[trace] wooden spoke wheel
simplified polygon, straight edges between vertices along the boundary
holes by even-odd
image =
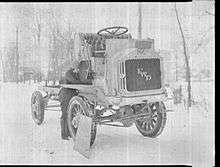
[[[144,136],[149,137],[156,137],[161,134],[165,125],[166,121],[166,116],[165,107],[163,103],[162,102],[160,103],[154,103],[150,106],[151,110],[151,113],[149,117],[136,120],[135,124],[140,133]]]
[[[86,115],[84,116],[88,116],[90,115],[89,113],[91,110],[90,106],[84,101],[79,97],[75,96],[70,100],[70,102],[67,111],[68,115],[67,118],[67,122],[70,135],[73,139],[75,139],[78,127],[79,121],[79,114]],[[97,127],[95,123],[93,121],[91,129],[91,134],[90,147],[94,142],[95,140]]]
[[[42,123],[44,119],[44,114],[45,106],[42,94],[38,91],[34,91],[32,94],[31,101],[31,108],[32,118],[37,125],[43,124]]]

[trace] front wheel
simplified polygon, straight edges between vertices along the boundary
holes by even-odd
[[[69,105],[67,111],[68,115],[67,118],[67,122],[70,135],[73,139],[75,139],[78,127],[79,119],[78,114],[81,114],[86,116],[90,116],[89,112],[91,111],[89,104],[88,104],[79,97],[75,96],[70,100]],[[97,126],[96,125],[94,121],[92,124],[91,130],[91,134],[90,147],[94,143],[96,135]]]
[[[36,91],[35,90],[32,94],[31,101],[31,108],[32,118],[37,125],[43,124],[42,123],[44,119],[45,105],[43,98],[44,99],[41,93],[42,92]]]
[[[156,137],[161,134],[163,130],[166,123],[166,116],[165,107],[163,103],[161,102],[157,102],[150,105],[151,113],[150,117],[146,118],[141,118],[143,119],[136,120],[135,124],[139,132],[144,136],[153,138]]]

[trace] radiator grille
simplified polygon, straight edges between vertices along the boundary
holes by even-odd
[[[125,63],[123,62],[122,61],[119,65],[119,74],[120,80],[119,85],[119,89],[121,89],[125,90],[125,82],[126,82],[125,78],[126,80],[125,75]]]
[[[140,91],[145,90],[160,89],[161,87],[161,76],[160,63],[160,59],[156,58],[152,58],[148,59],[130,59],[125,61],[125,67],[126,77],[125,75],[126,80],[125,82],[127,90],[130,91]]]

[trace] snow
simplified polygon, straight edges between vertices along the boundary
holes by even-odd
[[[206,106],[208,110],[207,112],[201,102],[191,107],[189,112],[185,111],[184,106],[181,104],[175,106],[174,112],[167,112],[167,122],[163,132],[158,138],[147,138],[142,136],[138,131],[134,124],[131,128],[126,128],[103,126],[98,126],[97,136],[94,144],[91,149],[91,156],[89,160],[77,152],[73,150],[73,140],[67,141],[61,140],[60,133],[60,126],[59,119],[61,115],[61,111],[46,111],[45,116],[45,121],[39,126],[34,123],[31,117],[30,98],[33,91],[37,89],[37,84],[28,84],[0,83],[0,90],[1,92],[0,97],[1,101],[0,116],[0,164],[144,164],[148,165],[155,164],[182,164],[203,167],[214,166],[214,127],[213,82],[199,84],[193,82],[193,88],[195,96],[199,101],[202,97],[206,98]]]

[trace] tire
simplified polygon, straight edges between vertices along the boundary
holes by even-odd
[[[149,121],[147,118],[143,119],[136,120],[135,124],[139,132],[144,136],[154,138],[161,134],[163,130],[166,123],[166,119],[165,104],[164,106],[163,102],[155,102],[157,103],[153,103],[152,107],[151,105],[151,110],[153,110],[153,114],[150,116]],[[153,107],[153,106],[155,106],[154,110]]]
[[[38,91],[34,91],[32,94],[31,101],[31,108],[32,118],[37,125],[41,125],[44,119],[45,106],[42,94]]]
[[[73,123],[72,125],[72,119],[75,118],[76,114],[75,108],[78,107],[82,110],[78,112],[86,116],[90,116],[90,115],[89,111],[91,110],[89,104],[88,104],[79,97],[78,96],[74,96],[70,101],[68,106],[67,113],[67,123],[70,135],[73,139],[75,139],[77,130],[77,127],[74,127]],[[92,146],[94,142],[96,137],[97,126],[93,121],[91,131],[91,135],[90,146]]]

